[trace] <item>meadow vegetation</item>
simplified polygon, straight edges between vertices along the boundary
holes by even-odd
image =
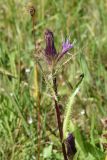
[[[55,45],[58,51],[60,51],[62,46],[62,41],[68,37],[73,44],[73,48],[63,58],[58,64],[56,72],[57,78],[58,96],[61,112],[61,118],[65,119],[69,107],[69,122],[67,128],[69,132],[73,133],[75,140],[77,153],[70,158],[76,160],[106,160],[107,146],[107,0],[34,0],[30,3],[26,0],[0,0],[0,160],[36,160],[38,157],[38,144],[39,142],[40,155],[39,160],[62,160],[63,156],[61,148],[53,99],[53,90],[50,82],[51,76],[50,71],[50,67],[47,62],[40,59],[42,55],[42,49],[45,48],[44,32],[48,27],[54,33]],[[32,19],[29,13],[29,4],[32,5],[36,8],[35,21],[36,23],[33,31]],[[40,103],[38,102],[37,97],[39,97]],[[39,59],[41,63],[39,66]]]

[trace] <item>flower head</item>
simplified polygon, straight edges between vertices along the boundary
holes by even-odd
[[[70,133],[69,132],[67,139],[66,138],[67,150],[67,155],[70,156],[75,154],[76,153],[75,140],[74,136]]]
[[[46,44],[45,51],[45,55],[49,64],[52,64],[52,61],[56,60],[57,63],[64,55],[65,54],[73,47],[73,43],[72,45],[68,39],[64,42],[62,44],[62,49],[60,53],[58,55],[54,44],[54,36],[52,31],[48,29],[46,29],[45,34],[45,40]]]
[[[57,61],[59,61],[64,55],[65,54],[72,48],[73,48],[73,43],[72,45],[68,39],[66,41],[62,43],[62,48],[61,52],[58,57]]]
[[[63,41],[62,48],[62,54],[64,54],[70,50],[73,46],[69,41],[68,38],[64,43]]]
[[[54,36],[51,30],[47,29],[45,32],[45,38],[46,46],[45,51],[45,55],[47,58],[48,62],[50,62],[54,59],[57,54],[54,43]]]

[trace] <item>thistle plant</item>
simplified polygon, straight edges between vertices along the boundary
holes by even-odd
[[[66,132],[67,125],[69,120],[68,113],[67,114],[65,118],[64,125],[63,127],[63,122],[61,118],[61,114],[59,102],[58,97],[58,90],[56,70],[56,67],[59,62],[69,50],[73,48],[73,44],[71,43],[70,43],[69,39],[68,39],[62,43],[62,48],[60,52],[58,53],[55,47],[54,41],[54,37],[53,33],[50,29],[46,29],[45,31],[45,35],[44,36],[46,45],[43,53],[44,55],[42,59],[47,62],[47,68],[50,68],[52,80],[52,87],[54,94],[54,98],[51,99],[54,100],[55,112],[56,112],[57,124],[59,131],[60,140],[62,147],[62,151],[64,159],[64,160],[68,160],[68,156],[69,158],[71,154],[76,152],[75,143],[73,135],[70,132],[68,136],[63,136],[67,134],[62,131]],[[36,88],[35,99],[36,97],[38,108],[38,132],[40,135],[40,99],[39,90],[38,73],[38,63],[35,64],[35,78],[34,82],[37,82],[35,83]],[[34,24],[35,26],[35,8],[31,6],[30,9],[30,14],[32,18],[33,28],[33,32],[34,40],[35,42]],[[39,160],[40,156],[40,139],[38,139],[38,160]],[[70,111],[69,108],[68,111]],[[65,129],[65,130],[63,129],[64,127]]]
[[[68,155],[69,156],[70,153],[69,154],[68,150],[70,149],[68,149],[67,148],[67,152],[66,153],[66,148],[64,141],[63,132],[63,123],[61,117],[61,113],[59,105],[58,97],[57,84],[57,78],[55,74],[55,67],[57,64],[63,57],[73,46],[74,45],[70,43],[68,39],[64,42],[62,44],[62,49],[60,53],[58,55],[58,51],[57,53],[54,42],[54,36],[51,30],[47,29],[45,32],[45,42],[46,42],[45,55],[47,61],[47,65],[50,65],[51,67],[52,77],[53,85],[54,95],[55,93],[54,102],[55,108],[57,120],[58,127],[59,131],[60,139],[62,147],[62,151],[64,158],[64,160],[68,160],[67,154],[68,151]],[[71,143],[73,139],[73,146],[75,146],[74,143],[75,143],[73,137],[72,138],[70,142]],[[68,144],[67,147],[68,148]]]

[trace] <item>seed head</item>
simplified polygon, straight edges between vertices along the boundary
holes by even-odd
[[[30,3],[27,5],[27,10],[28,10],[32,18],[34,16],[36,11],[34,6]]]

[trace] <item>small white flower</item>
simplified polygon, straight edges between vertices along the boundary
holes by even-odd
[[[30,71],[30,68],[26,68],[25,71],[27,73],[31,72]]]
[[[10,94],[11,98],[14,94],[12,91]]]
[[[33,123],[33,121],[32,117],[28,117],[28,123],[31,124]]]
[[[32,159],[35,160],[36,160],[36,158],[33,154]]]
[[[82,110],[80,114],[83,115],[85,114],[85,110]]]

